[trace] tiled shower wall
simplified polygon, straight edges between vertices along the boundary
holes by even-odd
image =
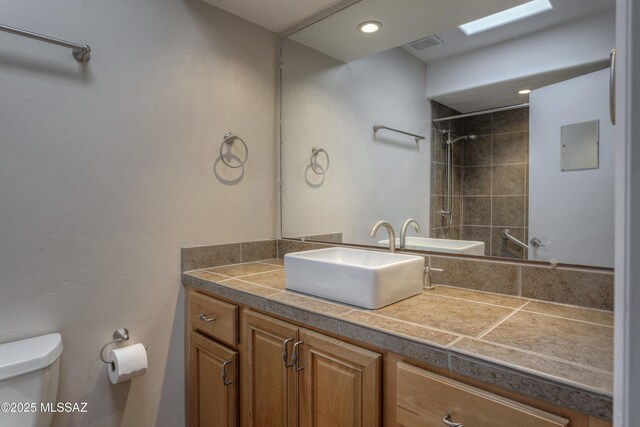
[[[526,251],[501,237],[502,230],[508,228],[515,237],[526,242],[528,238],[527,220],[528,192],[528,109],[518,109],[441,122],[433,130],[432,159],[432,212],[433,218],[430,236],[435,237],[481,241],[485,242],[485,255],[515,258],[526,258]],[[439,213],[445,204],[446,184],[446,165],[445,136],[436,129],[451,129],[454,137],[466,135],[477,135],[479,139],[456,142],[453,149],[454,179],[453,217],[451,223]],[[434,102],[433,108],[434,118],[458,114],[455,110]]]

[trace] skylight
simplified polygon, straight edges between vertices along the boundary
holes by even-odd
[[[471,22],[457,27],[468,36],[501,26],[533,16],[554,9],[549,0],[534,0],[523,4]]]

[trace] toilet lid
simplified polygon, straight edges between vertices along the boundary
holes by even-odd
[[[0,344],[0,381],[9,378],[47,367],[56,361],[62,353],[63,347],[61,335],[56,333],[46,335],[8,343]]]

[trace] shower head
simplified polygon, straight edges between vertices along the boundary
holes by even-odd
[[[447,142],[447,144],[452,144],[461,140],[474,140],[478,139],[478,136],[476,135],[467,135],[452,139],[454,140],[450,139]]]

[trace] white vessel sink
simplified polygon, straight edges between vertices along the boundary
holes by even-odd
[[[405,249],[432,251],[458,254],[477,255],[485,255],[485,243],[478,241],[455,240],[449,239],[414,237],[406,237],[406,242]],[[378,241],[378,245],[381,246],[388,247],[389,243],[389,239]],[[400,241],[396,238],[396,247],[399,248]]]
[[[418,294],[422,292],[422,284],[425,261],[423,257],[408,255],[337,247],[286,254],[284,258],[287,289],[369,309],[377,309]]]

